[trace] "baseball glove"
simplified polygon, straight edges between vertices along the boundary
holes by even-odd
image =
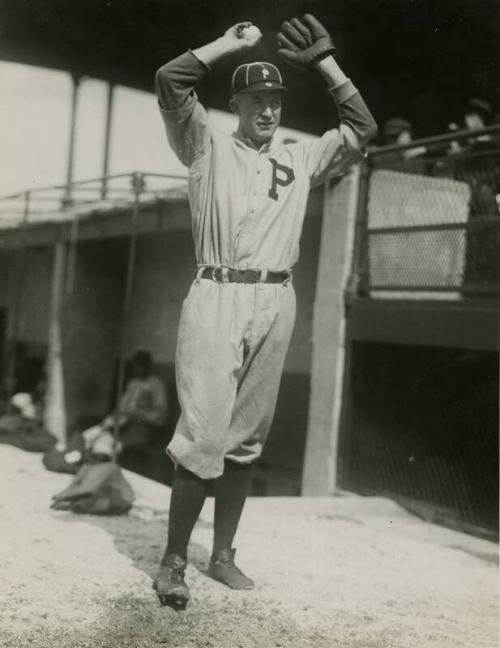
[[[335,53],[335,48],[329,33],[321,23],[311,14],[305,14],[302,19],[294,18],[282,23],[281,30],[277,35],[278,53],[288,64],[301,69],[305,69],[325,57]]]

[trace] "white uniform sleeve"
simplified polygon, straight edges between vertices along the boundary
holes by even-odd
[[[363,156],[356,137],[348,125],[341,124],[340,129],[333,129],[324,133],[319,140],[312,142],[306,146],[306,167],[312,187],[324,182],[329,175],[342,175],[350,165],[356,162]]]
[[[166,110],[160,107],[161,114],[166,128],[168,142],[183,165],[189,167],[198,159],[210,151],[211,143],[211,135],[206,112],[203,106],[195,99],[190,107],[172,111]]]

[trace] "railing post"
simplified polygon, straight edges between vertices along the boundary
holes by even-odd
[[[356,221],[356,234],[354,256],[354,264],[355,292],[361,296],[367,296],[369,292],[369,285],[370,281],[369,270],[369,244],[368,221],[368,206],[370,178],[372,169],[368,160],[362,165],[361,170]]]
[[[112,121],[112,115],[114,99],[114,83],[108,83],[107,94],[106,120],[105,129],[105,137],[103,157],[102,179],[101,192],[101,198],[104,200],[107,196],[107,178],[109,171],[110,147],[111,143]]]
[[[12,312],[12,325],[9,338],[10,336],[9,352],[7,362],[7,373],[6,377],[7,399],[9,401],[13,394],[15,381],[16,359],[16,350],[19,334],[19,325],[22,307],[23,297],[26,275],[28,252],[28,236],[27,231],[29,219],[31,195],[30,191],[24,192],[24,202],[23,217],[21,225],[21,252],[19,268]]]

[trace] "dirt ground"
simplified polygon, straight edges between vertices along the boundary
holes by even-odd
[[[194,534],[187,577],[194,598],[184,613],[160,607],[151,586],[165,542],[169,489],[138,476],[130,476],[138,497],[132,514],[122,517],[81,516],[49,510],[51,495],[65,487],[72,477],[46,472],[39,457],[7,446],[0,446],[0,648],[275,648],[496,648],[498,644],[498,556],[495,544],[422,522],[386,499],[349,496],[332,498],[253,498],[248,501],[237,541],[239,564],[257,582],[254,592],[232,592],[204,574],[210,553],[212,501],[208,501]]]

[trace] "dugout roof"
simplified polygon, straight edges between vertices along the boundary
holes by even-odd
[[[449,121],[457,120],[467,96],[482,95],[500,109],[499,85],[500,71],[500,17],[497,0],[319,0],[141,0],[0,0],[0,59],[53,68],[112,81],[139,89],[151,90],[154,71],[161,64],[189,46],[194,47],[214,38],[233,22],[251,18],[267,35],[257,57],[280,63],[275,51],[273,36],[283,19],[308,11],[313,13],[332,30],[340,62],[363,92],[379,123],[390,116],[403,115],[414,123],[417,137],[442,132]],[[332,108],[324,98],[323,85],[315,78],[286,68],[286,80],[289,87],[284,115],[284,125],[319,133],[332,121]],[[203,101],[215,108],[226,108],[230,72],[237,60],[222,63],[201,90]]]

